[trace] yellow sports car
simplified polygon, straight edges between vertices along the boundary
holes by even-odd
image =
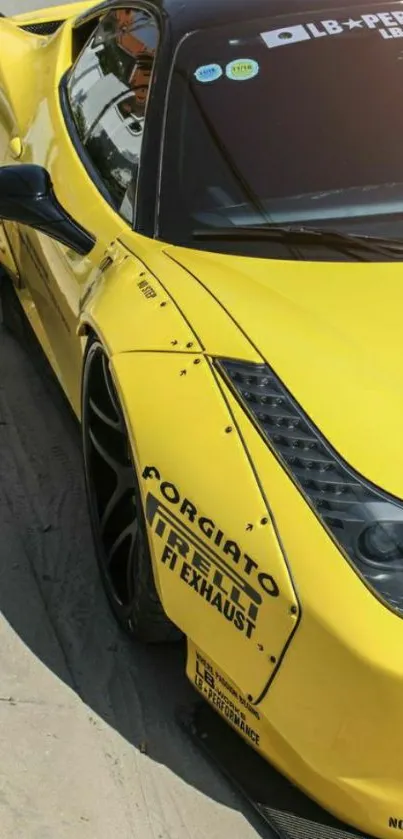
[[[27,317],[82,425],[85,475],[95,544],[104,586],[116,618],[133,637],[152,643],[187,637],[187,674],[199,692],[249,744],[314,801],[349,827],[339,834],[390,837],[403,830],[403,151],[403,4],[399,1],[323,0],[110,0],[99,5],[84,1],[0,20],[0,229],[1,295],[5,325],[23,334]]]

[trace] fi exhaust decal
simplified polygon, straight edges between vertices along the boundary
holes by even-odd
[[[279,586],[272,575],[259,571],[258,564],[248,555],[242,552],[237,543],[229,538],[217,527],[212,519],[199,515],[196,506],[186,498],[182,498],[174,484],[163,481],[160,485],[160,493],[167,503],[162,502],[149,492],[146,498],[146,516],[149,527],[161,542],[160,561],[198,596],[218,612],[241,633],[248,639],[253,638],[261,606],[266,598],[277,598],[280,593]],[[145,467],[143,478],[160,478],[158,471],[153,467]],[[184,518],[179,519],[173,508]],[[194,526],[188,527],[186,520]]]

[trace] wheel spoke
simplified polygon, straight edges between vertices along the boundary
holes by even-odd
[[[121,427],[121,413],[119,407],[117,403],[115,393],[112,384],[111,376],[108,363],[105,354],[102,357],[102,363],[104,376],[104,380],[110,402],[113,409]]]
[[[115,540],[108,553],[107,560],[107,571],[117,597],[122,606],[126,609],[130,610],[135,594],[134,574],[135,550],[138,528],[137,521],[133,521],[123,530]]]
[[[97,404],[93,398],[89,398],[89,404],[91,409],[96,416],[106,425],[111,428],[115,430],[121,430],[121,421],[113,419],[106,414]]]
[[[120,482],[122,479],[124,474],[127,473],[127,475],[132,474],[132,467],[130,463],[124,465],[110,452],[106,448],[99,440],[93,429],[89,427],[88,431],[89,437],[94,448],[107,465],[112,469]],[[127,478],[124,482],[126,486],[131,485]]]
[[[85,427],[89,465],[92,471],[90,484],[94,499],[93,511],[96,516],[95,522],[102,547],[102,558],[105,575],[114,600],[128,614],[135,595],[135,576],[136,548],[139,530],[137,503],[137,483],[135,470],[132,461],[130,443],[124,419],[114,387],[106,355],[99,351],[94,354],[88,380],[87,395],[87,421]]]
[[[138,520],[132,523],[134,524],[129,554],[128,556],[126,581],[127,587],[127,596],[128,606],[132,603],[135,595],[134,576],[135,548],[138,534]]]
[[[107,558],[108,566],[110,566],[114,556],[127,537],[130,536],[130,547],[127,553],[131,555],[137,537],[138,527],[137,519],[128,524],[126,528],[124,528],[116,538],[107,553]]]
[[[134,479],[132,467],[128,466],[124,475],[118,475],[118,483],[108,502],[107,503],[100,519],[100,524],[101,534],[104,535],[109,520],[120,503],[126,494],[131,491],[133,495],[133,509],[135,510],[136,506],[134,494]]]

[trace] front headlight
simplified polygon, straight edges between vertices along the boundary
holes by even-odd
[[[393,608],[403,614],[403,505],[369,484],[342,461],[268,366],[221,359],[217,365],[255,421],[272,448],[277,454],[321,521],[325,524],[332,535],[373,590]]]

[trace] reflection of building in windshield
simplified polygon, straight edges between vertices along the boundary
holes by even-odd
[[[133,92],[134,96],[127,99],[125,103],[125,113],[134,113],[138,116],[144,116],[153,65],[155,54],[155,48],[150,46],[138,36],[142,30],[147,34],[147,23],[138,25],[137,18],[142,17],[144,22],[144,15],[134,10],[124,9],[115,11],[116,23],[116,42],[123,52],[134,59],[128,74],[127,82]]]
[[[69,92],[74,95],[75,115],[80,124],[80,134],[85,142],[95,125],[109,107],[114,106],[120,118],[124,120],[130,120],[130,133],[137,135],[141,132],[150,85],[156,46],[157,30],[150,17],[145,12],[130,10],[117,10],[109,14],[101,23],[93,38],[90,49],[84,53],[69,83]]]
[[[158,40],[158,30],[154,19],[146,11],[113,10],[102,20],[89,44],[78,61],[69,81],[68,88],[75,121],[82,141],[91,159],[120,212],[130,221],[132,217],[132,186],[136,181],[141,152],[146,105],[152,76],[153,63]]]

